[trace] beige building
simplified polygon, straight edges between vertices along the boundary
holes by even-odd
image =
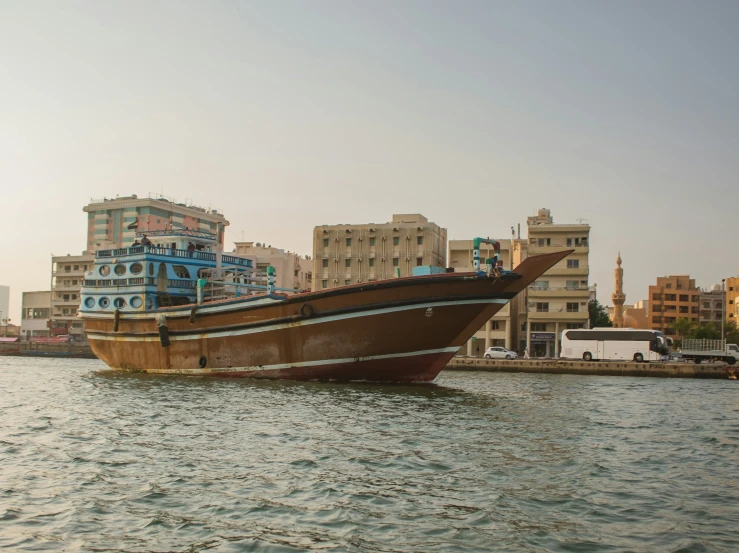
[[[295,253],[263,244],[251,242],[236,242],[234,252],[236,256],[243,257],[251,259],[256,270],[262,272],[266,271],[267,267],[271,265],[275,268],[275,287],[280,288],[296,289],[302,291],[310,291],[312,287],[312,271],[313,263],[310,256],[301,256]]]
[[[724,305],[725,295],[720,284],[714,284],[710,290],[702,290],[699,295],[700,308],[699,313],[699,324],[712,324],[715,328],[720,330],[724,316]]]
[[[27,340],[32,337],[42,336],[50,336],[51,298],[51,291],[34,291],[32,292],[23,292],[22,297],[21,336]]]
[[[660,331],[675,339],[682,338],[675,332],[674,323],[681,318],[685,318],[697,323],[699,319],[700,297],[701,290],[695,286],[695,280],[686,275],[672,275],[674,276],[658,277],[655,285],[649,286],[650,311],[649,316],[649,328]]]
[[[423,265],[446,266],[447,231],[419,214],[395,214],[389,223],[376,224],[372,223],[355,225],[350,224],[318,226],[314,228],[313,245],[313,291],[364,282],[394,278],[398,276],[410,276],[413,267]]]
[[[83,324],[76,317],[80,302],[79,293],[85,276],[85,272],[91,269],[94,261],[93,253],[76,256],[71,255],[52,257],[51,300],[50,335],[68,334],[78,339],[83,339]]]
[[[468,341],[467,346],[460,351],[461,354],[482,357],[488,347],[505,347],[509,349],[514,349],[514,338],[513,329],[517,322],[511,318],[511,302],[510,302],[492,318]],[[449,240],[449,267],[454,268],[455,272],[462,272],[473,271],[472,240]],[[511,269],[511,239],[498,240],[501,246],[499,258],[503,261],[504,270]],[[484,259],[493,257],[495,253],[491,246],[483,243],[480,248],[480,257],[484,264]]]
[[[589,321],[588,303],[593,291],[589,286],[589,240],[590,226],[586,224],[555,224],[549,209],[539,209],[535,216],[527,218],[527,240],[516,240],[514,244],[514,266],[528,256],[570,249],[575,251],[550,269],[516,298],[513,308],[520,323],[517,327],[518,335],[516,342],[521,353],[527,346],[531,357],[558,357],[562,331],[571,328],[587,328]]]

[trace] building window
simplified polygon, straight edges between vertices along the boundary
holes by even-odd
[[[418,257],[416,261],[418,267],[423,265],[423,259],[422,257]]]
[[[324,279],[323,281],[322,279],[322,288],[324,289],[328,288],[328,280]]]
[[[79,269],[79,265],[74,265],[74,271],[78,271]]]
[[[575,280],[570,280],[566,281],[566,288],[570,290],[577,289],[579,288],[579,281]]]
[[[551,239],[549,238],[539,238],[538,241],[538,246],[547,246],[551,245]]]
[[[394,267],[398,267],[399,265],[399,258],[395,257],[393,259],[393,265]]]
[[[655,312],[662,312],[662,306],[660,305],[653,305],[652,307],[652,311]]]
[[[662,294],[660,293],[653,293],[652,296],[652,300],[655,301],[662,301]]]
[[[567,268],[579,268],[579,260],[577,259],[568,259],[567,262]]]
[[[733,304],[734,302],[733,298],[731,301],[730,299],[728,303],[730,304]]]
[[[344,282],[345,285],[350,285],[351,283],[350,279],[346,279]]]
[[[676,301],[677,296],[674,294],[666,294],[665,296],[665,300],[668,301]]]
[[[352,240],[351,238],[346,238],[346,246],[349,247],[351,246]]]
[[[417,245],[423,245],[423,236],[417,236]]]
[[[346,259],[345,260],[345,266],[347,267],[351,267],[351,260],[352,259],[348,258]]]
[[[328,259],[323,259],[322,262],[322,266],[325,268],[329,267],[328,266]]]
[[[535,289],[540,290],[548,290],[549,288],[549,281],[536,281],[535,284]]]
[[[577,329],[584,328],[584,324],[582,323],[567,323],[566,328],[569,329]]]
[[[567,302],[567,312],[579,312],[579,303],[575,302]]]
[[[531,323],[531,331],[536,332],[546,332],[547,328],[547,324],[545,323]]]
[[[688,313],[689,311],[689,310],[688,306],[680,306],[679,308],[679,312],[682,313]]]
[[[653,322],[656,323],[662,323],[662,317],[660,316],[654,316],[653,318]]]
[[[699,296],[692,296],[691,300],[692,302],[696,302],[696,304],[699,300]]]
[[[373,237],[369,239],[369,245],[372,246],[370,247],[375,246],[375,240],[377,240]]]
[[[324,247],[328,247],[329,245],[329,239],[325,238],[323,240],[323,245]]]
[[[710,307],[710,302],[703,302],[703,306],[705,309],[709,309]]]
[[[688,302],[689,300],[689,296],[687,295],[680,295],[679,297],[679,301],[684,302]]]
[[[374,267],[375,265],[375,259],[373,258],[369,258],[369,267]]]
[[[666,285],[665,283],[665,287],[666,289],[670,289],[672,288],[672,284],[671,283],[667,283]]]
[[[398,244],[399,246],[399,237],[394,237],[393,240],[393,245],[397,246]]]
[[[549,303],[547,302],[537,302],[536,305],[536,311],[539,312],[548,312],[549,310]]]

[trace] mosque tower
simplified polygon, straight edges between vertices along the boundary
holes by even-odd
[[[617,267],[614,272],[615,280],[615,285],[614,292],[612,295],[612,299],[614,307],[613,324],[615,328],[623,328],[624,326],[623,306],[625,301],[625,296],[623,292],[623,270],[621,266],[620,250],[616,261]]]

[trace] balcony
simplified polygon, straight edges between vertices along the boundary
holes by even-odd
[[[589,276],[589,268],[587,265],[583,267],[573,268],[568,268],[566,263],[559,263],[554,266],[545,273],[545,275],[552,276],[567,276],[571,277],[578,276]]]
[[[563,297],[584,298],[588,297],[590,293],[589,289],[584,287],[580,288],[568,287],[559,287],[539,288],[535,286],[530,286],[528,289],[528,294],[529,298]]]
[[[527,315],[529,319],[534,322],[547,321],[574,322],[585,322],[590,318],[587,310],[576,312],[569,312],[565,309],[562,311],[558,311],[539,312],[535,311],[530,308]]]
[[[563,243],[559,243],[546,245],[541,245],[529,243],[528,246],[528,251],[529,255],[533,255],[549,253],[573,249],[576,254],[585,254],[589,253],[589,246],[587,243],[583,244],[583,243],[569,246]]]

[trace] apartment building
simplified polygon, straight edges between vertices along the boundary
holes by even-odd
[[[50,335],[60,335],[67,334],[83,340],[83,324],[76,317],[80,302],[79,293],[85,276],[85,272],[91,269],[94,261],[94,253],[84,253],[80,255],[52,256],[51,300]]]
[[[461,353],[465,355],[482,357],[486,349],[490,347],[505,347],[509,349],[514,349],[514,338],[513,329],[516,325],[516,319],[512,318],[511,303],[509,302],[474,335],[462,349]],[[473,271],[473,240],[449,240],[448,266],[454,268],[455,272],[462,272]],[[511,253],[512,240],[508,239],[498,240],[501,246],[499,259],[503,260],[503,266],[506,270],[511,269],[512,258]],[[487,244],[482,244],[480,250],[480,256],[482,260],[493,257],[495,253],[491,246]]]
[[[513,245],[514,266],[529,256],[570,249],[574,252],[550,269],[516,298],[514,307],[519,322],[516,343],[520,352],[528,347],[531,357],[559,357],[562,330],[573,328],[587,328],[589,321],[588,303],[593,291],[589,286],[589,245],[590,225],[581,223],[555,223],[549,209],[539,209],[535,216],[527,218],[527,239],[515,240]]]
[[[313,228],[313,291],[364,282],[394,278],[398,276],[410,276],[413,267],[423,265],[446,266],[447,231],[420,214],[393,214],[392,222],[379,224],[362,224],[324,225]]]
[[[720,284],[714,284],[710,290],[702,290],[699,295],[700,308],[699,313],[699,324],[712,324],[716,329],[720,329],[724,315],[724,307],[725,295]]]
[[[249,242],[235,242],[234,255],[251,259],[257,271],[264,272],[271,264],[275,269],[275,287],[280,288],[296,289],[302,291],[312,291],[312,278],[313,262],[310,256],[301,256],[293,252],[259,243]]]
[[[649,286],[649,328],[660,331],[675,339],[681,338],[675,331],[674,324],[678,318],[685,318],[698,323],[700,315],[700,298],[701,290],[695,286],[695,280],[686,275],[672,275],[674,276],[658,277],[655,285]]]
[[[93,252],[99,249],[119,248],[129,246],[135,240],[136,232],[163,230],[170,228],[184,228],[217,234],[219,243],[223,245],[224,228],[230,224],[217,209],[206,209],[187,202],[182,202],[160,195],[151,194],[140,199],[137,195],[90,201],[82,210],[88,214],[87,244],[86,251]]]
[[[42,337],[50,335],[51,299],[51,291],[33,291],[31,292],[23,292],[22,297],[21,336],[27,340],[32,337]]]
[[[736,321],[739,325],[739,316],[736,315],[739,313],[739,277],[730,277],[725,279],[725,291],[726,313],[727,321],[732,320]]]

